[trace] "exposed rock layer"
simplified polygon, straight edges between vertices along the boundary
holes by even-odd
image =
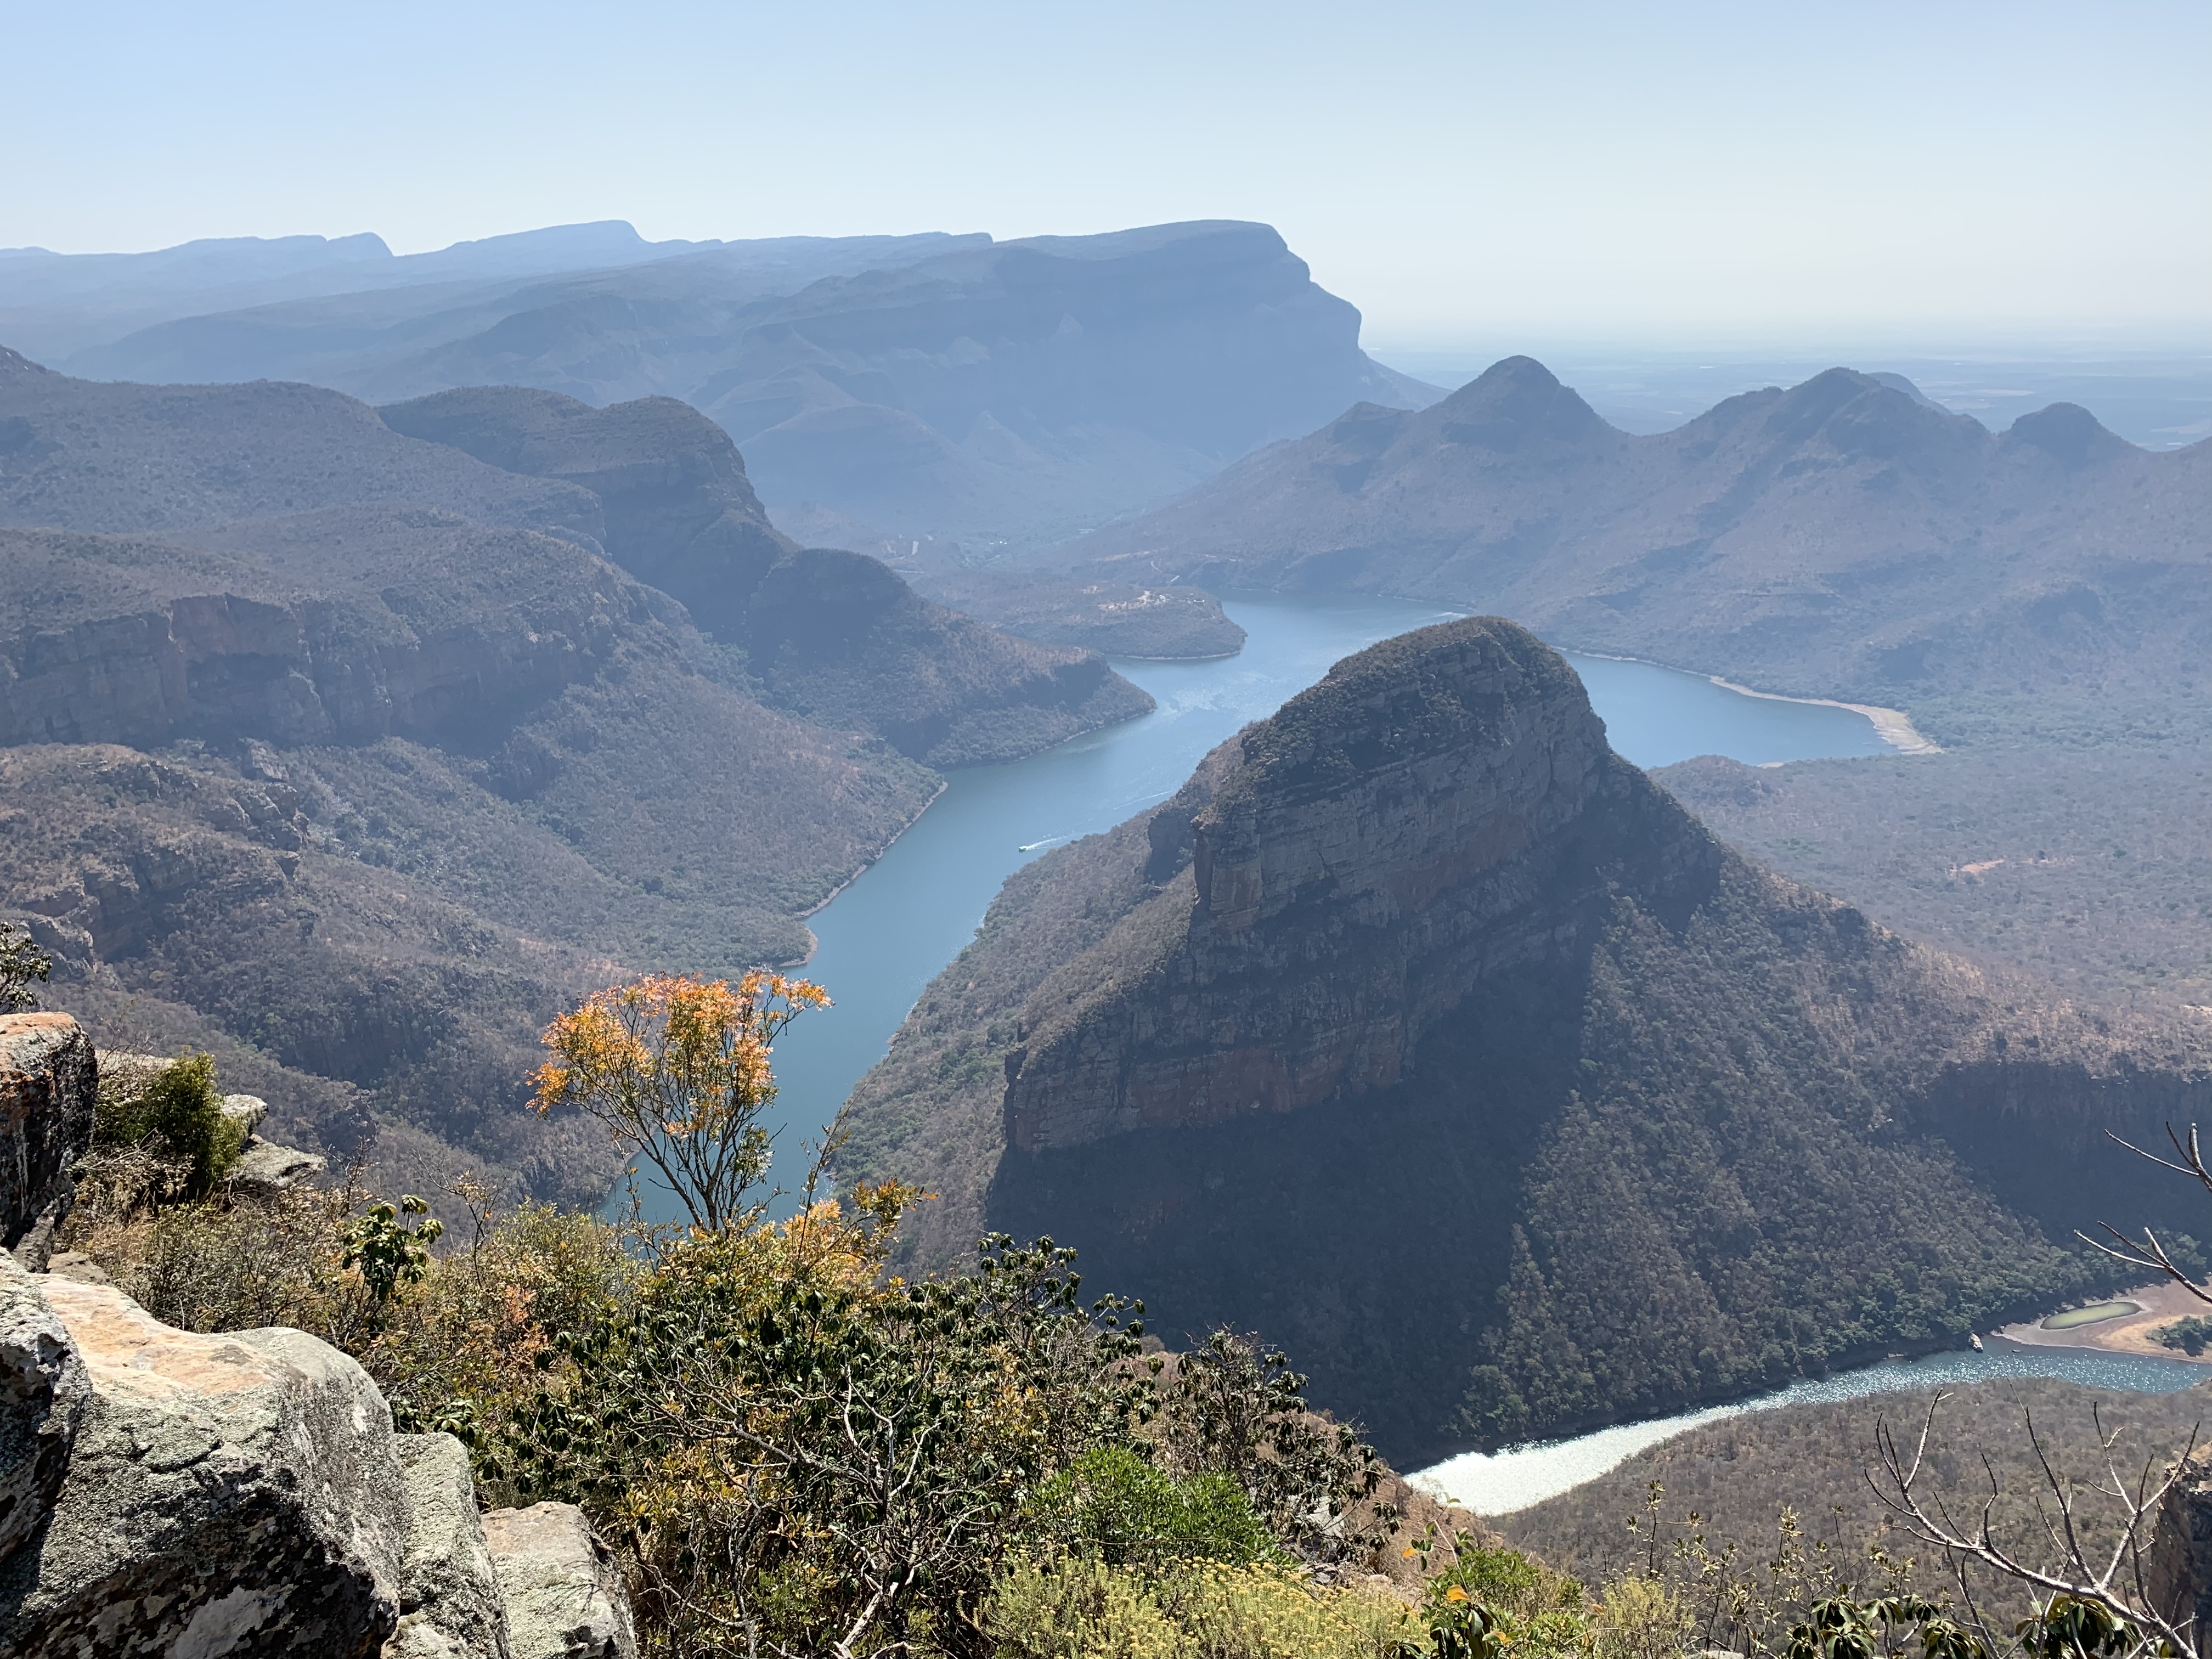
[[[922,1179],[945,1198],[922,1232],[921,1255],[944,1261],[986,1226],[1076,1244],[1090,1284],[1145,1296],[1170,1340],[1222,1322],[1283,1340],[1331,1407],[1364,1416],[1394,1459],[1671,1408],[1899,1347],[1958,1343],[1970,1326],[2072,1292],[2084,1270],[2057,1241],[2100,1213],[2143,1212],[2124,1154],[2100,1154],[2106,1127],[2141,1133],[2212,1105],[2212,1057],[2195,1028],[2080,1008],[1908,944],[1844,906],[1749,866],[1609,749],[1574,676],[1558,655],[1510,623],[1477,619],[1409,635],[1363,653],[1212,756],[1173,802],[1114,831],[1042,859],[1011,880],[974,945],[932,987],[848,1109],[850,1172]]]
[[[97,1073],[92,1046],[75,1020],[64,1013],[33,1012],[0,1015],[0,1248],[15,1251],[31,1271],[43,1270],[57,1229],[68,1212],[74,1193],[70,1168],[91,1145]]]

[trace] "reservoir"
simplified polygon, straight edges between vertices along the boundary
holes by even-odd
[[[799,1184],[807,1162],[802,1146],[818,1138],[933,977],[969,942],[1005,879],[1024,863],[1079,836],[1105,830],[1174,793],[1212,748],[1320,679],[1335,661],[1379,641],[1458,614],[1425,605],[1366,598],[1232,599],[1224,607],[1249,635],[1237,656],[1200,661],[1117,660],[1116,668],[1157,699],[1156,712],[1012,764],[951,772],[944,792],[903,836],[810,921],[819,946],[801,973],[824,986],[836,1006],[799,1019],[775,1044],[779,1091],[769,1127],[778,1130],[776,1175],[787,1187]],[[1647,768],[1712,753],[1753,763],[1890,753],[1866,717],[1839,708],[1741,696],[1699,676],[1638,663],[1571,655],[1619,752]],[[673,1206],[652,1204],[647,1211],[667,1219]]]

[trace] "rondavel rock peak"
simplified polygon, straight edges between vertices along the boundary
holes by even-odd
[[[846,1111],[854,1173],[901,1170],[945,1194],[920,1256],[943,1261],[982,1225],[1076,1245],[1090,1280],[1146,1297],[1169,1342],[1224,1322],[1285,1343],[1328,1405],[1364,1419],[1394,1460],[1677,1407],[1916,1344],[1955,1346],[1972,1326],[2064,1292],[2086,1270],[2061,1240],[2102,1212],[2137,1213],[2123,1154],[2101,1152],[2106,1126],[2142,1132],[2212,1101],[2212,1049],[2193,1029],[2063,1006],[1893,935],[1849,907],[1750,865],[1610,748],[1576,676],[1561,656],[1511,623],[1471,618],[1370,648],[1215,752],[1166,805],[1037,861],[1010,880],[975,944],[932,986]]]

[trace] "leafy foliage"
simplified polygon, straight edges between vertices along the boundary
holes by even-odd
[[[1115,1444],[1094,1448],[1043,1484],[1030,1507],[1037,1528],[1066,1555],[1096,1559],[1112,1566],[1143,1565],[1157,1569],[1172,1562],[1206,1559],[1243,1565],[1276,1559],[1284,1554],[1238,1482],[1224,1473],[1177,1478],[1147,1460],[1131,1446]]]
[[[2182,1351],[2193,1358],[2201,1354],[2208,1345],[2212,1345],[2212,1318],[2191,1316],[2155,1328],[2150,1334],[2154,1340],[2167,1347]]]
[[[983,1626],[1000,1659],[1396,1659],[1408,1649],[1425,1653],[1426,1634],[1395,1596],[1365,1587],[1321,1588],[1280,1567],[1193,1563],[1165,1574],[1142,1574],[1089,1559],[1017,1561],[994,1587],[984,1609]]]
[[[1465,1604],[1483,1609],[1484,1628],[1518,1654],[1565,1656],[1587,1653],[1590,1644],[1583,1588],[1579,1583],[1513,1549],[1484,1547],[1461,1539],[1449,1565],[1427,1579],[1424,1607],[1433,1628],[1447,1628]]]
[[[0,1013],[17,1012],[37,1006],[33,984],[47,982],[52,969],[51,959],[37,945],[27,929],[12,923],[0,922]]]
[[[418,1283],[428,1270],[431,1247],[443,1234],[443,1224],[428,1215],[428,1203],[416,1195],[404,1195],[396,1206],[389,1202],[375,1203],[345,1229],[341,1267],[357,1269],[371,1296],[379,1303],[390,1302],[402,1285]],[[429,1218],[411,1225],[400,1218],[406,1216]]]
[[[184,1161],[182,1197],[204,1198],[237,1160],[248,1132],[243,1123],[225,1113],[216,1084],[214,1060],[206,1054],[181,1056],[133,1086],[102,1085],[95,1102],[95,1145],[106,1149],[153,1150]]]
[[[765,1177],[770,1139],[757,1121],[775,1094],[769,1059],[772,1040],[799,1012],[829,1006],[827,994],[809,981],[753,970],[733,987],[727,981],[659,974],[597,994],[551,1024],[544,1040],[554,1054],[534,1075],[539,1111],[572,1105],[599,1121],[626,1154],[649,1159],[681,1200],[694,1225],[713,1230],[741,1220],[745,1195]]]

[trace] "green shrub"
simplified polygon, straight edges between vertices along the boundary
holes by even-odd
[[[2201,1354],[2208,1345],[2212,1345],[2212,1319],[2197,1316],[2187,1316],[2177,1322],[2157,1328],[2151,1334],[2156,1341],[2170,1348],[2179,1349],[2194,1357]]]
[[[1433,1626],[1452,1618],[1458,1606],[1469,1602],[1489,1611],[1506,1644],[1516,1655],[1565,1656],[1586,1654],[1590,1645],[1583,1585],[1511,1548],[1474,1548],[1462,1539],[1455,1559],[1428,1581],[1424,1609]]]
[[[95,1106],[95,1144],[112,1149],[152,1147],[191,1162],[184,1197],[205,1196],[237,1161],[246,1135],[245,1125],[223,1113],[211,1055],[195,1053],[173,1060],[135,1087],[101,1088]]]
[[[47,982],[51,973],[51,959],[40,950],[27,929],[12,923],[0,923],[0,1014],[25,1011],[36,1007],[36,994],[31,988],[33,983]]]
[[[1000,1659],[1390,1659],[1425,1633],[1409,1611],[1388,1592],[1366,1587],[1318,1588],[1282,1566],[1193,1563],[1167,1575],[1152,1575],[1096,1560],[1018,1561],[996,1582],[984,1607],[983,1626]]]
[[[1034,1504],[1037,1525],[1070,1554],[1097,1559],[1110,1565],[1161,1565],[1181,1559],[1204,1559],[1245,1565],[1281,1559],[1281,1552],[1240,1485],[1231,1476],[1213,1473],[1176,1479],[1127,1446],[1107,1445],[1088,1451],[1042,1486]]]

